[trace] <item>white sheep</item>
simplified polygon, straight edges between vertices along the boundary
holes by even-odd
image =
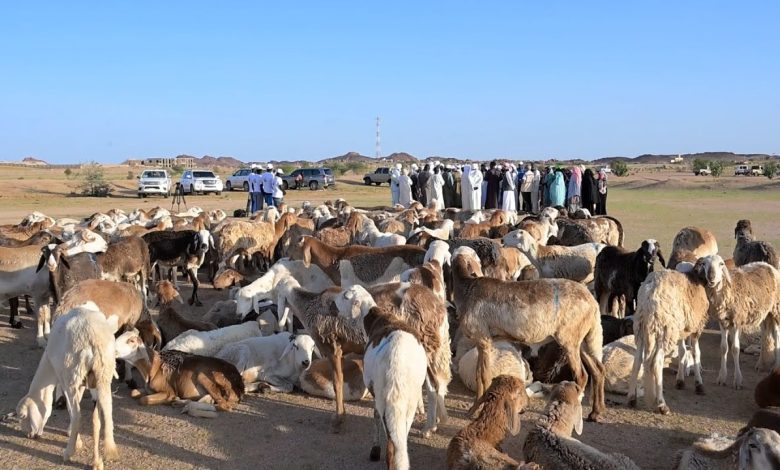
[[[491,376],[496,377],[502,375],[516,377],[522,380],[527,388],[533,383],[533,377],[530,366],[519,351],[508,341],[497,340],[492,343],[493,347],[486,353],[491,354]],[[459,358],[457,362],[457,372],[464,385],[471,391],[476,391],[477,385],[476,370],[477,372],[478,349],[468,340],[467,343],[471,343],[471,347],[461,354],[458,354]],[[532,391],[528,391],[528,395],[533,395]]]
[[[360,235],[360,239],[366,241],[368,245],[375,247],[384,247],[405,245],[407,238],[401,235],[393,233],[386,233],[379,230],[371,219],[367,219],[369,223],[365,224]]]
[[[771,360],[776,367],[780,362],[780,349],[771,348],[773,338],[775,345],[780,344],[780,272],[769,264],[762,262],[750,263],[730,271],[723,260],[719,255],[709,255],[700,260],[705,280],[705,286],[710,302],[710,309],[721,328],[721,364],[717,384],[725,384],[727,376],[727,357],[730,346],[735,367],[733,386],[737,389],[742,388],[742,376],[739,363],[740,345],[740,331],[751,332],[761,328],[764,341],[757,368]]]
[[[407,446],[407,437],[412,425],[420,398],[420,390],[426,379],[427,360],[425,350],[417,338],[398,324],[396,319],[374,305],[367,291],[362,299],[357,296],[354,289],[344,291],[334,298],[340,316],[352,321],[361,320],[357,322],[369,338],[364,357],[364,383],[370,388],[375,399],[374,407],[375,433],[370,459],[374,461],[379,459],[381,452],[381,441],[380,434],[387,435],[387,449],[388,467],[399,470],[406,470],[410,467]]]
[[[417,233],[424,232],[432,236],[442,240],[446,240],[450,239],[453,231],[454,225],[454,221],[449,219],[445,219],[437,229],[430,229],[426,227],[419,227],[411,231],[409,235],[411,237]]]
[[[261,336],[261,331],[258,322],[253,321],[208,331],[202,331],[188,330],[173,339],[166,344],[163,350],[175,350],[199,355],[212,357],[220,351],[225,345],[243,340],[248,338]]]
[[[534,237],[524,230],[516,230],[504,236],[503,241],[504,245],[518,248],[537,269],[542,278],[561,278],[586,283],[591,282],[594,278],[594,269],[596,257],[606,245],[599,243],[588,243],[571,247],[561,246],[547,246],[539,244]]]
[[[116,328],[116,322],[107,320],[94,304],[88,304],[74,308],[54,322],[47,344],[27,394],[18,403],[16,412],[28,437],[33,438],[41,436],[52,411],[53,396],[55,387],[60,388],[66,398],[70,417],[69,440],[63,455],[64,461],[68,462],[83,445],[79,435],[81,418],[80,413],[81,399],[87,382],[96,393],[92,396],[98,401],[93,413],[93,437],[94,445],[93,468],[103,469],[103,462],[99,454],[100,412],[103,416],[104,434],[104,452],[107,460],[113,460],[119,456],[113,435],[111,380],[114,374],[115,358],[114,332]]]
[[[269,387],[271,391],[287,393],[291,392],[296,384],[302,371],[308,369],[311,364],[313,351],[317,350],[313,340],[309,335],[295,335],[285,332],[265,337],[254,337],[230,344],[225,345],[215,356],[233,364],[242,376],[246,392],[254,392],[265,386]]]

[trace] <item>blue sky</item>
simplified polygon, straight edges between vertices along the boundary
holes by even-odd
[[[776,30],[780,9],[778,2],[472,2],[142,2],[29,2],[6,2],[0,17],[0,160],[36,156],[51,162],[119,161],[132,157],[186,154],[231,155],[243,160],[294,159],[313,160],[354,151],[374,155],[375,116],[382,116],[382,152],[405,151],[418,156],[443,155],[475,158],[510,157],[520,158],[630,156],[646,153],[680,153],[713,150],[780,153],[780,35]]]

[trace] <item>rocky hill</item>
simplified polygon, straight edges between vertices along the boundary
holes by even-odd
[[[700,152],[702,153],[682,154],[684,161],[691,161],[698,158],[709,160],[717,160],[726,163],[730,163],[755,160],[763,161],[774,157],[767,154],[741,154],[730,152]],[[662,164],[669,163],[671,159],[678,156],[675,154],[644,154],[634,158],[620,157],[607,157],[594,160],[593,163],[600,164],[610,163],[614,161],[625,161],[626,163],[645,164]]]

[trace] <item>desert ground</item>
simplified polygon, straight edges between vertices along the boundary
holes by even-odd
[[[340,436],[330,432],[330,418],[335,406],[329,401],[300,393],[247,395],[234,413],[222,413],[214,420],[193,418],[167,406],[141,407],[131,398],[124,383],[114,386],[114,423],[121,461],[108,463],[107,468],[231,468],[378,469],[384,465],[367,461],[373,433],[371,400],[347,404],[348,419]],[[716,234],[724,258],[730,257],[734,246],[733,229],[736,219],[751,218],[757,237],[780,246],[780,182],[755,177],[695,177],[688,173],[642,167],[626,178],[611,177],[608,211],[624,223],[627,247],[635,247],[645,238],[657,238],[667,253],[675,233],[682,227],[692,225],[707,227]],[[719,336],[709,329],[702,339],[705,396],[694,395],[690,377],[687,390],[675,390],[671,368],[664,373],[665,396],[673,413],[665,417],[644,409],[628,409],[622,396],[608,395],[607,424],[586,423],[581,439],[602,451],[625,453],[644,469],[671,468],[676,453],[697,438],[714,432],[733,436],[754,412],[753,388],[762,375],[754,371],[755,356],[741,355],[745,386],[741,391],[716,385]],[[0,167],[0,223],[17,223],[24,215],[35,210],[54,216],[80,217],[115,207],[127,209],[171,206],[171,199],[138,199],[135,195],[135,180],[126,180],[127,167],[111,168],[107,174],[117,189],[114,197],[99,199],[68,196],[78,182],[64,177],[61,170],[24,169]],[[27,390],[41,354],[34,341],[34,318],[22,314],[25,329],[9,329],[7,311],[0,312],[0,414],[10,413]],[[56,409],[41,440],[25,439],[17,424],[9,419],[0,423],[0,460],[3,468],[59,468],[66,439],[68,413]],[[450,438],[469,422],[465,415],[473,397],[454,377],[447,402],[450,419],[431,440],[421,439],[419,416],[409,437],[412,468],[444,468],[445,450]],[[364,186],[358,174],[339,178],[337,188],[321,191],[289,191],[286,200],[294,206],[306,200],[316,203],[342,196],[357,207],[389,203],[389,187]],[[212,196],[187,197],[187,204],[205,209],[221,208],[229,213],[245,205],[246,193],[238,192]],[[521,434],[505,439],[503,450],[520,461],[523,439],[545,404],[542,399],[533,399],[524,417]],[[212,290],[206,282],[200,287],[204,307],[181,307],[191,317],[201,316],[214,301],[226,298],[228,292]],[[86,446],[68,467],[83,468],[91,464],[91,419],[82,420]],[[83,407],[91,409],[85,397]],[[181,294],[189,296],[189,286]]]

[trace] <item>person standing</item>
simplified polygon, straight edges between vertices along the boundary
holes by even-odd
[[[520,189],[523,201],[522,210],[529,213],[532,211],[532,203],[531,194],[533,185],[534,175],[533,171],[531,171],[530,165],[526,165],[524,169],[524,173]]]
[[[444,181],[443,196],[444,208],[454,207],[455,191],[455,184],[452,169],[450,165],[443,168],[442,177]]]
[[[422,171],[418,175],[418,184],[420,193],[420,197],[419,201],[424,207],[428,207],[429,199],[429,182],[431,177],[430,168],[430,164],[426,163]]]
[[[411,164],[411,170],[409,175],[412,182],[412,198],[416,201],[420,201],[420,194],[418,178],[419,174],[419,169],[416,163]]]
[[[262,188],[263,198],[267,206],[270,207],[274,205],[273,196],[275,191],[276,185],[276,181],[274,173],[272,164],[268,164],[267,167],[266,172],[262,174]]]
[[[531,209],[534,214],[538,214],[540,211],[540,193],[541,179],[542,179],[540,171],[536,168],[533,168],[533,181],[531,191]]]
[[[390,172],[390,183],[392,206],[399,204],[399,193],[400,189],[399,184],[399,178],[401,175],[401,171],[402,165],[398,162]]]
[[[444,194],[443,196],[444,179],[442,175],[442,166],[434,166],[433,174],[430,179],[431,197],[430,206],[436,210],[439,211],[444,209]]]
[[[483,175],[478,165],[475,162],[472,166],[468,176],[470,200],[469,203],[469,209],[472,211],[477,211],[481,209],[481,197],[483,193],[482,189],[483,185]]]
[[[273,197],[274,206],[278,208],[280,207],[283,201],[283,198],[286,193],[283,189],[283,182],[281,176],[283,174],[283,170],[281,168],[276,170],[275,183],[275,187]]]
[[[607,195],[608,191],[607,184],[607,175],[606,171],[602,169],[598,174],[598,181],[597,185],[598,191],[598,201],[596,211],[596,215],[607,215],[607,211],[606,207],[607,203]]]
[[[502,179],[503,190],[502,209],[512,213],[516,212],[516,174],[514,165],[510,164],[507,169],[503,174]]]
[[[460,166],[456,165],[452,171],[454,184],[453,207],[460,208],[462,205],[462,189],[461,185],[462,175],[462,171]]]
[[[259,171],[257,168],[253,168],[248,178],[248,185],[250,205],[249,213],[248,215],[255,213],[258,209],[258,194],[260,190],[259,187]]]
[[[527,209],[523,207],[522,193],[521,193],[520,189],[522,185],[525,174],[525,169],[521,161],[519,167],[516,172],[516,185],[515,183],[516,191],[516,204],[517,210],[523,211],[527,211]]]
[[[469,178],[470,173],[471,169],[471,165],[465,163],[461,180],[461,206],[462,210],[466,211],[471,210],[471,184]]]
[[[598,194],[597,181],[595,178],[592,170],[588,167],[583,174],[581,188],[581,194],[582,208],[587,210],[592,215],[596,215],[596,206],[598,202]]]
[[[575,165],[571,170],[571,176],[568,185],[567,198],[568,206],[567,208],[570,214],[574,214],[581,206],[582,203],[581,198],[582,174],[582,170],[581,166]]]
[[[400,177],[398,178],[399,182],[399,203],[405,208],[409,208],[413,200],[412,195],[412,181],[409,175],[409,170],[406,168],[404,168]]]
[[[498,199],[500,188],[501,178],[501,174],[496,168],[496,161],[491,161],[489,165],[489,169],[486,175],[487,187],[487,192],[485,204],[485,209],[494,209],[498,207]]]
[[[565,204],[566,188],[564,179],[564,175],[562,170],[554,170],[554,179],[550,189],[550,207],[561,207]]]

